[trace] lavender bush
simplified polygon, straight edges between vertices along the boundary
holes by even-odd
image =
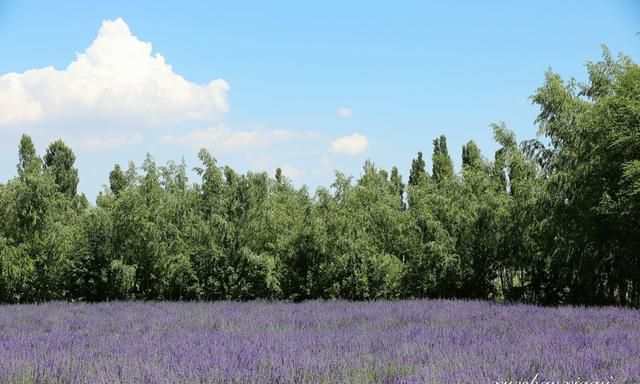
[[[530,380],[538,375],[536,381],[550,380],[623,383],[640,383],[640,311],[619,308],[545,308],[523,305],[504,305],[482,302],[416,300],[393,302],[309,302],[300,304],[259,302],[241,303],[116,302],[97,304],[50,303],[39,305],[0,306],[0,383],[344,383],[489,383]]]

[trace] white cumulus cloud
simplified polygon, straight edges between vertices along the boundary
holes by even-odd
[[[134,119],[148,125],[156,125],[162,123],[177,123],[192,120],[210,120],[218,118],[228,110],[227,93],[230,87],[224,80],[218,79],[205,84],[196,84],[188,81],[174,72],[172,68],[159,53],[152,54],[152,44],[140,40],[132,34],[125,21],[120,18],[112,21],[104,21],[97,36],[90,46],[64,69],[60,70],[50,67],[29,70],[22,73],[9,73],[0,76],[0,126],[42,122],[90,119]]]
[[[367,149],[368,145],[368,139],[363,135],[358,133],[354,133],[351,135],[342,137],[337,139],[331,143],[331,151],[338,154],[353,155],[361,154]]]
[[[338,117],[339,116],[343,118],[348,118],[352,117],[353,113],[353,112],[350,108],[344,107],[342,107],[337,110]]]

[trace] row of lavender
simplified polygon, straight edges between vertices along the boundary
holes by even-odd
[[[599,380],[620,383],[640,382],[640,312],[629,309],[611,308],[544,308],[522,305],[503,305],[481,302],[421,300],[417,301],[271,303],[262,302],[168,303],[119,302],[96,304],[49,303],[41,305],[0,306],[0,383],[31,383],[331,383],[406,382],[435,383],[491,383],[506,381],[547,380]]]

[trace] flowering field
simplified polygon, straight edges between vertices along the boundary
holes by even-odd
[[[612,308],[591,309],[569,307],[548,308],[520,305],[503,305],[481,302],[416,300],[392,302],[309,302],[300,304],[259,302],[235,303],[118,302],[97,304],[50,303],[39,305],[0,306],[0,383],[7,383],[307,383],[488,383],[530,380],[538,374],[538,380],[598,380],[620,383],[640,382],[640,312],[628,309]]]

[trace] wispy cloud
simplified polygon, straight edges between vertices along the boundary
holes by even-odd
[[[337,115],[343,118],[347,119],[352,117],[353,113],[352,109],[347,107],[342,107],[337,110]]]
[[[281,167],[282,173],[287,177],[291,179],[295,179],[303,174],[303,172],[297,168],[287,164],[285,164],[285,165]]]
[[[208,148],[214,148],[232,152],[235,151],[243,151],[248,149],[263,148],[271,144],[289,141],[301,137],[302,134],[287,130],[280,129],[270,130],[265,129],[247,130],[232,130],[225,125],[220,124],[206,129],[196,129],[182,136],[166,135],[160,138],[161,143],[177,144],[196,149],[203,147]]]
[[[81,142],[79,145],[80,148],[85,149],[105,150],[110,149],[117,149],[125,146],[138,144],[143,141],[143,136],[139,133],[135,133],[135,134],[128,136],[100,137],[90,137]]]

